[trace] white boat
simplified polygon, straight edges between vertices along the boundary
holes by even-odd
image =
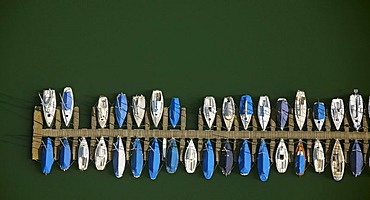
[[[223,101],[222,112],[223,117],[224,121],[225,124],[228,131],[230,131],[232,127],[234,121],[235,113],[235,106],[234,101],[232,97],[225,97]]]
[[[344,104],[342,99],[338,98],[334,99],[332,99],[331,104],[331,114],[333,122],[336,128],[336,130],[339,130],[344,118]]]
[[[167,140],[168,139],[164,138],[162,140],[162,160],[165,160],[166,159],[167,149]]]
[[[271,109],[270,104],[270,102],[268,96],[260,96],[258,104],[258,116],[259,122],[263,131],[265,131],[266,128],[269,122]]]
[[[185,168],[188,174],[189,173],[194,173],[197,165],[197,154],[195,146],[192,139],[191,139],[186,149],[184,159],[185,164]]]
[[[86,137],[82,137],[80,141],[80,142],[78,150],[78,166],[79,170],[83,171],[87,169],[89,162],[89,149],[88,144],[85,138]]]
[[[157,128],[160,121],[162,117],[163,112],[164,102],[162,91],[158,90],[154,90],[152,93],[150,106],[151,116],[155,127]]]
[[[109,104],[107,97],[104,96],[100,96],[98,102],[97,109],[98,121],[101,128],[105,128],[106,127],[107,119],[108,121]]]
[[[114,144],[113,142],[114,147],[113,152],[113,166],[115,175],[117,178],[121,178],[123,174],[125,167],[126,162],[124,144],[123,146],[122,138],[119,136],[117,136],[117,140]]]
[[[289,161],[288,160],[288,151],[284,141],[284,139],[280,139],[280,141],[276,150],[275,159],[276,164],[276,168],[279,173],[285,173],[287,169]]]
[[[107,148],[106,144],[104,140],[104,137],[101,137],[96,147],[95,152],[95,165],[98,171],[99,170],[104,170],[105,167],[107,162]]]
[[[364,109],[362,96],[359,94],[357,89],[354,89],[354,94],[350,95],[349,104],[349,108],[351,119],[352,117],[353,126],[357,131],[361,128],[361,124],[363,116]]]
[[[332,173],[334,180],[339,181],[343,178],[344,171],[345,167],[345,163],[344,156],[339,140],[337,139],[334,145],[331,156],[331,167]]]
[[[133,114],[137,127],[141,127],[140,126],[144,117],[146,104],[145,99],[146,98],[142,95],[137,95],[135,96],[134,96],[132,101],[133,105]]]
[[[61,98],[61,102],[62,114],[64,122],[67,128],[69,125],[73,114],[74,104],[74,98],[73,91],[71,87],[67,87],[65,88],[64,88],[62,97]]]
[[[216,103],[214,97],[210,96],[208,96],[204,98],[203,111],[204,117],[206,121],[209,128],[210,129],[211,129],[217,112],[216,107]]]
[[[295,108],[294,113],[295,111],[295,117],[297,124],[299,128],[299,130],[302,130],[304,124],[306,119],[306,115],[307,109],[306,99],[305,92],[303,91],[298,90],[296,95],[295,104]]]
[[[56,101],[55,90],[49,88],[48,90],[44,90],[43,93],[42,98],[39,93],[39,96],[41,101],[44,117],[45,120],[48,127],[51,127],[51,125],[54,119],[56,110]]]
[[[321,143],[317,138],[314,144],[313,155],[313,161],[315,172],[320,173],[324,172],[325,164],[325,153]]]

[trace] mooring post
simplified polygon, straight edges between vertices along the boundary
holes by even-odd
[[[60,139],[59,137],[55,137],[54,142],[54,160],[59,160],[59,155],[60,151],[59,153],[60,145]]]
[[[216,121],[216,129],[217,131],[221,131],[222,127],[222,121],[221,108],[217,108]]]
[[[79,129],[79,107],[77,106],[75,106],[73,112],[73,128],[75,129]]]
[[[203,121],[204,123],[203,119],[202,112],[202,107],[200,107],[198,111],[198,130],[203,130]]]
[[[133,125],[132,122],[133,121],[132,118],[132,109],[130,105],[128,108],[128,110],[126,118],[127,128],[128,130],[132,130]]]
[[[96,129],[97,125],[97,123],[96,110],[95,106],[92,107],[91,120],[91,129]]]
[[[150,113],[149,115],[150,111],[149,108],[146,108],[146,110],[144,116],[145,130],[149,130],[150,128],[150,115],[149,117]]]
[[[112,160],[112,153],[113,141],[113,137],[108,137],[108,161]]]
[[[61,110],[60,106],[57,106],[56,112],[55,115],[55,127],[56,129],[60,129],[61,127]]]
[[[143,150],[144,155],[144,159],[145,161],[148,160],[148,156],[147,152],[150,150],[149,147],[150,143],[149,145],[150,141],[149,140],[150,138],[145,137],[144,140],[144,152]]]
[[[289,153],[289,161],[290,163],[294,162],[294,151],[295,153],[294,148],[294,139],[289,139],[288,149]]]
[[[270,159],[272,164],[274,162],[274,158],[273,160],[274,156],[275,142],[275,140],[273,139],[271,139],[270,144]]]
[[[115,122],[114,111],[114,106],[112,106],[110,107],[109,116],[109,129],[114,129]]]
[[[306,117],[307,125],[307,131],[313,131],[314,129],[313,125],[313,121],[312,112],[310,108],[308,108],[307,111],[307,116],[306,114],[307,118]]]
[[[125,144],[126,148],[125,151],[126,149],[126,160],[130,160],[130,156],[131,144],[131,138],[128,137],[126,141],[126,146]]]
[[[179,154],[180,158],[181,163],[183,160],[184,153],[185,151],[186,143],[186,139],[185,138],[181,138],[180,141],[180,156]]]
[[[363,149],[364,163],[366,165],[368,160],[367,159],[367,154],[369,145],[369,141],[368,140],[364,140],[363,143]]]
[[[311,163],[311,152],[312,144],[312,140],[308,139],[307,142],[307,149],[306,153],[307,155],[307,159],[308,163]]]
[[[199,162],[202,161],[202,156],[203,156],[202,152],[204,151],[202,151],[203,147],[203,140],[204,139],[200,138],[198,140],[198,147],[197,145],[198,152],[197,150],[198,154],[198,160]]]
[[[239,144],[237,139],[234,139],[233,142],[233,148],[234,162],[237,162],[238,158],[238,156],[240,152]]]
[[[329,148],[330,150],[330,139],[326,139],[325,144],[325,153],[326,163],[329,163],[330,161],[330,155],[329,155],[330,153]]]
[[[239,131],[240,129],[239,128],[240,126],[239,125],[240,123],[239,122],[240,118],[239,115],[235,115],[234,120],[234,129],[235,131]],[[235,108],[235,113],[239,113],[239,109],[237,108]]]
[[[91,137],[90,142],[90,152],[89,150],[90,154],[89,152],[90,158],[90,160],[94,160],[94,158],[95,152],[94,154],[95,150],[94,152],[96,144],[96,139],[95,137]]]
[[[345,139],[344,142],[344,152],[345,162],[348,163],[349,163],[349,150],[350,144],[348,139]]]
[[[215,153],[216,163],[219,163],[220,156],[221,146],[221,140],[220,139],[216,139],[216,144]]]
[[[252,130],[255,131],[259,130],[258,129],[258,125],[257,121],[258,117],[256,112],[254,112],[252,116],[252,128],[253,126]]]
[[[183,107],[181,109],[181,120],[180,118],[181,122],[181,130],[185,130],[186,128],[186,109],[187,108]]]
[[[331,127],[330,118],[329,113],[330,115],[329,110],[330,109],[326,109],[325,125],[325,131],[327,132],[331,131]]]
[[[73,137],[72,144],[72,153],[71,151],[72,155],[72,160],[77,160],[77,156],[78,152],[77,153],[78,145],[78,137]]]
[[[276,118],[276,113],[275,109],[272,109],[271,112],[271,116],[269,122],[270,120],[270,131],[273,132],[276,130],[276,120],[275,122]],[[272,158],[271,160],[273,160]]]
[[[252,139],[252,150],[251,148],[252,152],[252,162],[256,162],[256,158],[255,160],[256,156],[256,152],[258,152],[257,149],[257,139]]]
[[[363,130],[364,132],[368,132],[368,113],[364,111],[363,114]]]
[[[344,130],[345,132],[349,132],[350,124],[349,125],[349,120],[348,119],[350,115],[347,109],[345,109],[345,113],[343,122],[344,126]]]
[[[163,110],[162,122],[162,126],[163,130],[168,130],[168,119],[169,121],[168,117],[169,113],[168,115],[168,107],[164,107]]]
[[[294,115],[293,108],[291,108],[289,109],[288,122],[288,131],[294,131]]]

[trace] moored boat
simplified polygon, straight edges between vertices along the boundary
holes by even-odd
[[[216,107],[216,103],[214,97],[210,96],[208,96],[204,98],[203,110],[203,114],[209,128],[210,129],[211,129],[217,112]]]
[[[167,149],[167,138],[162,138],[162,160],[165,160],[166,159]]]
[[[71,151],[70,146],[68,140],[68,138],[64,137],[59,141],[61,141],[60,156],[59,155],[60,165],[60,169],[64,171],[68,170],[70,168],[71,162]]]
[[[39,96],[41,101],[43,112],[44,118],[47,125],[47,127],[51,127],[51,125],[54,120],[56,109],[56,99],[55,90],[49,88],[48,90],[44,90],[43,93],[42,98],[39,93]]]
[[[268,180],[270,169],[270,159],[267,147],[265,142],[264,139],[261,139],[261,142],[258,153],[257,162],[258,173],[260,178],[260,180],[264,182]]]
[[[304,123],[305,125],[306,117],[307,108],[305,92],[303,91],[298,90],[296,94],[295,105],[295,110],[294,108],[296,122],[298,126],[299,130],[302,130]]]
[[[359,176],[362,172],[364,163],[363,156],[361,148],[357,139],[354,142],[350,156],[350,166],[352,173],[355,177]]]
[[[235,106],[234,101],[232,97],[225,97],[223,101],[222,112],[224,122],[226,127],[228,131],[230,131],[232,127],[235,115]]]
[[[89,149],[88,144],[85,138],[86,137],[82,137],[80,141],[80,142],[78,150],[78,166],[79,170],[83,171],[87,169],[89,162]]]
[[[296,152],[295,163],[296,174],[299,176],[303,176],[305,171],[306,163],[306,155],[303,144],[301,139],[300,139],[298,144],[296,148]]]
[[[144,117],[146,105],[145,101],[145,97],[142,95],[136,95],[135,97],[134,95],[132,102],[133,110],[133,114],[137,127],[141,127],[140,126]]]
[[[315,172],[320,173],[324,172],[325,164],[325,153],[321,143],[317,138],[314,144],[313,155],[313,163],[315,171]]]
[[[106,127],[107,119],[108,121],[109,104],[107,97],[103,96],[100,96],[98,101],[97,110],[98,121],[101,128],[105,128]]]
[[[42,142],[43,147],[42,145],[41,163],[42,173],[46,175],[50,174],[54,161],[54,157],[53,146],[51,138],[47,137],[45,143],[43,140]]]
[[[284,98],[279,98],[277,101],[277,124],[278,122],[277,126],[281,129],[279,130],[284,130],[285,127],[288,119],[289,113],[289,108],[287,100]]]
[[[159,172],[161,156],[160,158],[160,150],[158,141],[156,137],[155,136],[150,146],[149,159],[148,166],[149,164],[149,177],[153,180],[155,180],[156,179]]]
[[[267,126],[269,122],[271,110],[270,103],[268,96],[260,96],[258,104],[258,116],[259,122],[263,131],[265,131]]]
[[[275,159],[276,164],[276,168],[279,173],[285,173],[287,169],[289,161],[288,160],[288,151],[284,141],[284,139],[280,139],[280,141],[276,150]]]
[[[181,109],[180,102],[179,98],[176,97],[171,99],[171,103],[169,109],[169,116],[170,122],[173,128],[175,128],[177,125],[180,118],[181,113]]]
[[[350,115],[352,119],[353,124],[353,128],[357,130],[357,131],[361,128],[361,124],[363,116],[364,109],[362,96],[359,94],[357,89],[354,89],[354,94],[350,95],[349,104],[349,109]]]
[[[324,124],[326,115],[325,106],[323,102],[315,102],[313,108],[313,118],[316,126],[319,132],[320,131],[321,131],[323,124]]]
[[[107,147],[105,142],[104,137],[100,137],[100,139],[96,147],[95,152],[95,165],[97,170],[104,170],[105,167],[107,162]]]
[[[241,175],[245,176],[249,174],[251,169],[252,159],[250,158],[252,158],[250,150],[247,139],[244,139],[242,146],[241,146],[238,158],[238,161],[239,171]]]
[[[203,153],[203,174],[206,179],[211,179],[212,176],[214,172],[215,164],[215,156],[213,147],[210,139],[209,138],[204,146]]]
[[[187,173],[194,173],[197,165],[197,154],[195,146],[192,139],[190,139],[190,141],[186,149],[184,158],[185,168]]]
[[[336,130],[339,130],[341,125],[344,118],[344,106],[343,99],[337,98],[336,99],[332,99],[331,104],[331,112],[332,120],[335,126]]]
[[[116,118],[119,128],[121,128],[126,118],[128,110],[128,104],[126,96],[127,95],[123,93],[119,93],[116,98],[115,109],[115,114]]]
[[[239,112],[241,120],[241,121],[243,125],[244,130],[247,130],[253,114],[253,103],[252,99],[250,95],[243,95],[241,98],[240,103]]]
[[[177,171],[179,160],[179,154],[175,138],[171,138],[169,147],[167,153],[166,165],[166,169],[168,173],[174,173]]]
[[[341,145],[338,139],[337,139],[334,145],[331,156],[331,168],[333,177],[335,181],[339,181],[342,180],[344,173],[345,167],[345,163],[344,156]]]
[[[73,91],[71,87],[67,87],[65,88],[64,88],[62,97],[61,98],[61,106],[63,119],[66,126],[67,127],[69,127],[71,119],[73,114],[74,104],[74,98]]]
[[[114,173],[117,178],[121,178],[123,176],[124,168],[125,170],[126,159],[124,146],[122,140],[123,139],[119,136],[118,135],[115,144],[114,142],[113,155],[113,165]]]
[[[157,128],[162,117],[163,112],[164,102],[162,91],[158,90],[154,90],[152,93],[150,105],[150,109],[152,118],[155,128]]]
[[[233,168],[233,153],[229,140],[227,140],[224,145],[221,151],[220,162],[220,166],[222,173],[226,176],[230,175]]]
[[[141,175],[143,167],[143,161],[144,163],[143,156],[143,152],[141,143],[139,138],[136,138],[134,141],[132,151],[131,150],[132,154],[130,161],[131,165],[131,170],[135,178],[139,178]]]

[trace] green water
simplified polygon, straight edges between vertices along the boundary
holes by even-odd
[[[368,167],[359,178],[353,178],[347,165],[343,181],[334,182],[328,166],[323,174],[316,174],[310,166],[304,176],[298,179],[291,165],[285,175],[278,174],[273,165],[268,182],[259,181],[256,166],[248,177],[239,176],[236,167],[230,177],[224,177],[218,168],[211,180],[204,180],[200,165],[195,174],[188,175],[181,164],[176,174],[170,175],[162,169],[156,181],[150,181],[147,166],[141,178],[134,179],[127,167],[122,179],[115,179],[111,162],[103,172],[96,171],[92,163],[86,172],[79,172],[75,163],[67,172],[62,172],[55,162],[51,175],[42,176],[40,163],[31,160],[32,114],[33,106],[39,103],[37,93],[48,87],[56,88],[59,93],[66,85],[74,87],[76,104],[80,107],[80,127],[89,128],[91,106],[95,104],[100,94],[108,95],[112,102],[117,93],[123,91],[129,96],[142,93],[148,97],[151,91],[158,88],[163,91],[167,106],[172,96],[180,97],[182,105],[188,108],[188,129],[197,128],[197,111],[206,95],[215,95],[219,107],[223,96],[231,95],[238,100],[243,93],[250,93],[256,102],[259,95],[268,95],[273,103],[279,97],[286,97],[291,104],[297,89],[305,90],[310,104],[319,99],[328,104],[331,98],[340,96],[347,102],[352,89],[358,87],[366,102],[370,93],[369,75],[370,69],[370,3],[366,1],[346,1],[342,0],[320,1],[241,1],[206,1],[202,0],[184,1],[173,0],[149,1],[138,0],[130,1],[88,1],[84,0],[52,1],[0,1],[0,101],[1,115],[0,148],[1,156],[0,199],[40,199],[52,198],[61,199],[63,194],[73,200],[83,195],[83,199],[114,198],[130,199],[136,198],[217,199],[230,197],[238,199],[265,197],[272,199],[294,198],[313,199],[335,198],[347,199],[353,196],[368,198],[370,175]]]

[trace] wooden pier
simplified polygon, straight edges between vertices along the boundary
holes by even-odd
[[[346,160],[349,161],[350,142],[356,139],[362,142],[364,157],[364,162],[368,161],[367,153],[369,145],[368,118],[368,114],[364,112],[363,121],[363,129],[361,132],[351,131],[348,118],[349,114],[347,111],[343,124],[343,130],[339,131],[332,131],[328,114],[325,123],[324,131],[315,131],[310,109],[309,109],[305,128],[306,131],[298,131],[294,130],[294,119],[292,108],[289,113],[288,125],[284,131],[276,129],[275,114],[273,111],[268,131],[260,131],[259,124],[257,124],[257,116],[253,115],[249,130],[244,130],[241,126],[239,115],[236,115],[233,127],[231,131],[227,131],[223,126],[221,112],[220,108],[217,109],[217,113],[215,121],[215,127],[211,130],[204,126],[205,122],[202,113],[201,109],[199,109],[198,120],[198,130],[186,130],[186,108],[181,108],[181,114],[180,125],[174,129],[169,129],[168,114],[168,109],[165,107],[160,129],[150,129],[151,122],[149,110],[146,110],[143,127],[138,127],[133,123],[132,110],[130,109],[126,119],[124,128],[118,128],[115,121],[113,107],[110,108],[109,122],[107,128],[103,129],[97,127],[96,109],[93,106],[91,116],[91,129],[79,128],[79,107],[74,107],[73,124],[73,128],[61,128],[61,115],[60,108],[57,109],[54,128],[44,128],[42,112],[40,105],[34,108],[33,120],[32,159],[39,160],[43,137],[54,137],[55,160],[59,158],[58,148],[60,147],[60,138],[65,137],[70,138],[73,160],[77,160],[77,153],[80,137],[85,137],[89,139],[90,145],[90,159],[93,159],[96,141],[99,137],[104,136],[107,142],[108,148],[108,159],[112,160],[112,144],[115,137],[120,136],[124,138],[126,154],[126,158],[129,159],[131,144],[135,137],[143,138],[144,159],[147,159],[147,153],[150,141],[153,137],[164,138],[176,138],[179,144],[180,161],[182,161],[188,139],[197,139],[196,145],[198,152],[198,160],[202,161],[202,155],[201,151],[206,139],[212,139],[215,143],[216,160],[218,163],[222,142],[228,139],[235,143],[233,145],[235,159],[238,153],[240,147],[241,139],[247,138],[250,143],[253,161],[254,161],[260,138],[264,138],[270,148],[270,157],[274,157],[274,152],[278,143],[281,138],[285,139],[289,153],[289,161],[293,163],[294,159],[295,145],[300,138],[306,142],[308,162],[311,162],[311,151],[314,140],[318,139],[324,144],[327,162],[329,163],[332,146],[331,142],[336,139],[341,140]]]

